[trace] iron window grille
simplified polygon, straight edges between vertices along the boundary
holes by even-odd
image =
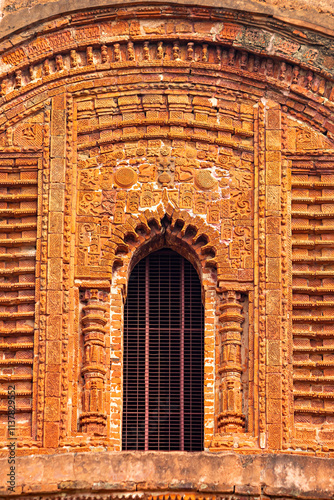
[[[180,255],[168,249],[163,249],[148,256],[139,262],[132,271],[129,281],[127,300],[125,305],[124,326],[123,426],[122,445],[124,450],[199,451],[203,450],[204,424],[204,310],[201,299],[201,285],[197,273],[191,263]]]

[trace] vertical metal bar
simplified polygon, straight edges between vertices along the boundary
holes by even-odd
[[[193,355],[192,357],[193,349],[193,315],[192,300],[190,300],[190,318],[189,325],[190,329],[189,334],[189,367],[190,371],[189,382],[189,418],[187,421],[189,428],[189,444],[190,450],[188,451],[193,451],[193,404],[193,389],[192,385],[194,373],[193,372]],[[188,285],[189,289],[188,292],[190,297],[193,298],[192,282],[193,276],[193,269],[191,269],[189,273],[189,280]],[[199,326],[195,322],[195,328]],[[195,340],[197,340],[196,337],[195,335]]]
[[[157,450],[160,450],[160,412],[161,390],[161,367],[163,363],[163,353],[161,349],[161,319],[162,321],[161,312],[161,293],[160,295],[162,285],[161,282],[161,257],[159,257],[157,261],[158,263],[158,291],[157,291],[159,299],[158,302],[158,367],[157,384],[158,388],[157,407],[157,426],[156,424],[157,430],[156,443]]]
[[[140,277],[140,272],[138,266],[137,290],[137,308],[136,312],[137,320],[137,358],[136,362],[137,380],[136,394],[137,408],[137,412],[136,414],[137,418],[136,427],[137,425],[136,432],[136,449],[139,449],[140,442],[139,427],[140,423],[139,412],[139,390],[140,368],[139,350],[140,340],[140,332],[139,315],[141,295]]]
[[[171,361],[171,357],[172,329],[171,331],[172,326],[171,322],[172,304],[173,280],[172,268],[173,264],[172,260],[170,256],[168,256],[168,267],[169,271],[168,276],[169,297],[168,318],[168,323],[169,329],[168,336],[169,334],[168,343],[168,367],[169,365],[168,372],[168,402],[169,406],[168,411],[168,446],[169,452],[171,449],[171,415],[173,404],[173,399],[171,387],[171,372],[172,368]]]
[[[180,343],[180,450],[184,452],[184,335],[185,321],[185,317],[184,280],[184,260],[185,259],[181,258],[181,271],[180,275],[181,285],[181,308]]]
[[[149,450],[149,260],[150,259],[146,258],[145,267],[145,451]]]
[[[127,398],[128,390],[127,392],[128,384],[128,376],[127,372],[128,362],[128,353],[127,342],[128,326],[127,303],[125,305],[125,319],[124,324],[125,322],[124,335],[124,374],[123,401],[123,416],[124,424],[122,440],[123,442],[123,450],[125,444],[125,449],[127,449],[128,433],[128,411],[127,404],[128,396]]]

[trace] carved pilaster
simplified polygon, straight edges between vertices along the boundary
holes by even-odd
[[[106,370],[105,359],[105,326],[107,322],[106,315],[106,303],[108,296],[107,292],[93,289],[83,291],[82,300],[88,303],[83,308],[84,314],[82,318],[82,331],[84,338],[84,359],[82,373],[84,378],[83,399],[82,404],[83,412],[80,416],[80,427],[82,431],[91,434],[100,435],[104,435],[106,430],[107,417],[105,412],[104,393],[104,387]]]
[[[242,324],[244,320],[242,313],[241,293],[233,291],[227,291],[222,294],[219,320],[221,324],[219,330],[221,342],[221,351],[219,371],[221,379],[220,384],[220,413],[218,417],[218,433],[237,433],[244,432],[245,422],[245,417],[242,412],[242,384],[241,377],[242,373],[241,354],[241,346]]]

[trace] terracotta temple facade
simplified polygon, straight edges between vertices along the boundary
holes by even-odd
[[[334,433],[334,7],[331,1],[278,2],[257,0],[184,2],[41,1],[3,0],[0,31],[0,498],[60,499],[241,500],[275,500],[279,498],[333,499]],[[204,390],[203,452],[122,451],[124,311],[130,273],[143,258],[164,247],[176,251],[193,265],[200,278],[204,311]],[[11,448],[15,451],[15,490],[8,490]],[[12,391],[15,397],[15,425],[9,420]]]

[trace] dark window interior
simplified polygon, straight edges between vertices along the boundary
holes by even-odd
[[[175,252],[168,249],[163,249],[148,256],[139,262],[132,271],[129,282],[124,321],[124,376],[123,431],[122,444],[124,450],[153,450],[170,451],[174,450],[199,451],[203,450],[204,405],[203,398],[204,374],[204,313],[201,298],[201,285],[197,274],[191,263]]]

